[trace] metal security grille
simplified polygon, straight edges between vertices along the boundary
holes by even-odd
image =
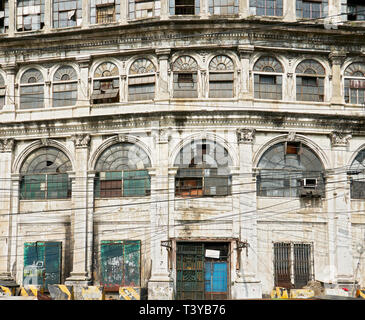
[[[312,245],[305,243],[274,243],[274,274],[275,286],[287,288],[301,288],[314,278],[313,271],[313,266]]]

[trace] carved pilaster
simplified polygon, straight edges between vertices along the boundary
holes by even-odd
[[[1,139],[0,142],[0,151],[1,153],[6,152],[12,152],[14,145],[14,139],[10,139],[6,138],[7,139]]]

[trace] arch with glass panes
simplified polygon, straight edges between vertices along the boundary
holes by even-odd
[[[53,76],[52,87],[52,103],[53,107],[71,106],[75,105],[77,101],[78,85],[78,76],[76,71],[74,67],[69,65],[63,65],[58,67]]]
[[[95,177],[94,194],[96,198],[126,197],[137,196],[146,196],[150,194],[150,187],[151,183],[148,169],[151,168],[151,162],[147,153],[137,144],[129,142],[116,142],[109,145],[101,152],[96,160],[94,169],[96,173]]]
[[[344,74],[344,91],[345,103],[356,104],[365,104],[365,63],[361,62],[353,62],[345,69]]]
[[[363,145],[359,151],[354,154],[356,154],[355,158],[351,162],[347,174],[350,180],[350,189],[351,199],[365,199],[365,148]]]
[[[210,60],[208,70],[209,68],[209,98],[233,98],[235,93],[234,90],[234,74],[235,66],[233,60],[229,56],[225,55],[216,55]]]
[[[174,161],[174,167],[178,168],[175,178],[175,195],[183,197],[225,196],[230,195],[231,193],[232,178],[230,170],[232,166],[232,159],[229,154],[227,149],[214,140],[203,138],[195,138],[181,148]]]
[[[19,81],[19,109],[45,108],[45,82],[44,77],[41,71],[35,67],[31,67],[22,73]]]
[[[198,64],[196,60],[192,57],[188,55],[182,55],[177,58],[172,64],[173,84],[173,98],[197,98],[199,94],[198,93]]]

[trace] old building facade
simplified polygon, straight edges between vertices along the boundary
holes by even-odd
[[[223,1],[207,0],[105,1],[19,0],[0,2],[0,132],[0,279],[12,280],[21,285],[37,283],[46,288],[48,284],[99,285],[114,293],[122,286],[142,288],[142,296],[152,299],[227,299],[260,298],[277,286],[301,288],[311,279],[332,283],[364,285],[365,273],[362,254],[365,232],[365,197],[363,175],[365,147],[364,113],[365,69],[365,43],[362,36],[365,29],[365,7],[357,0],[241,0]]]

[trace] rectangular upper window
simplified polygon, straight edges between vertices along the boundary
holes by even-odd
[[[82,0],[53,0],[53,28],[59,28],[72,27],[74,26],[81,25],[82,7]]]
[[[213,15],[228,15],[237,14],[238,12],[238,0],[210,0],[208,1],[209,7],[209,13]]]
[[[17,0],[16,17],[17,21],[16,22],[16,27],[17,31],[22,31],[39,30],[43,28],[44,26],[45,1],[46,0]]]
[[[90,24],[100,24],[117,22],[120,18],[120,0],[95,0],[91,1],[90,10]]]
[[[298,18],[307,18],[311,19],[322,18],[326,17],[328,14],[328,0],[296,0],[296,14]]]
[[[365,19],[365,5],[364,1],[360,0],[347,0],[347,20],[352,21],[364,21]]]
[[[170,11],[170,15],[198,15],[200,12],[200,0],[170,0],[169,3]]]
[[[138,19],[156,17],[160,16],[161,2],[160,0],[128,0],[128,5],[129,19],[133,20],[134,19]]]
[[[283,14],[283,0],[250,0],[250,15],[267,16],[282,16]]]
[[[8,29],[9,25],[9,5],[8,0],[0,0],[0,32],[2,33],[6,33]]]

